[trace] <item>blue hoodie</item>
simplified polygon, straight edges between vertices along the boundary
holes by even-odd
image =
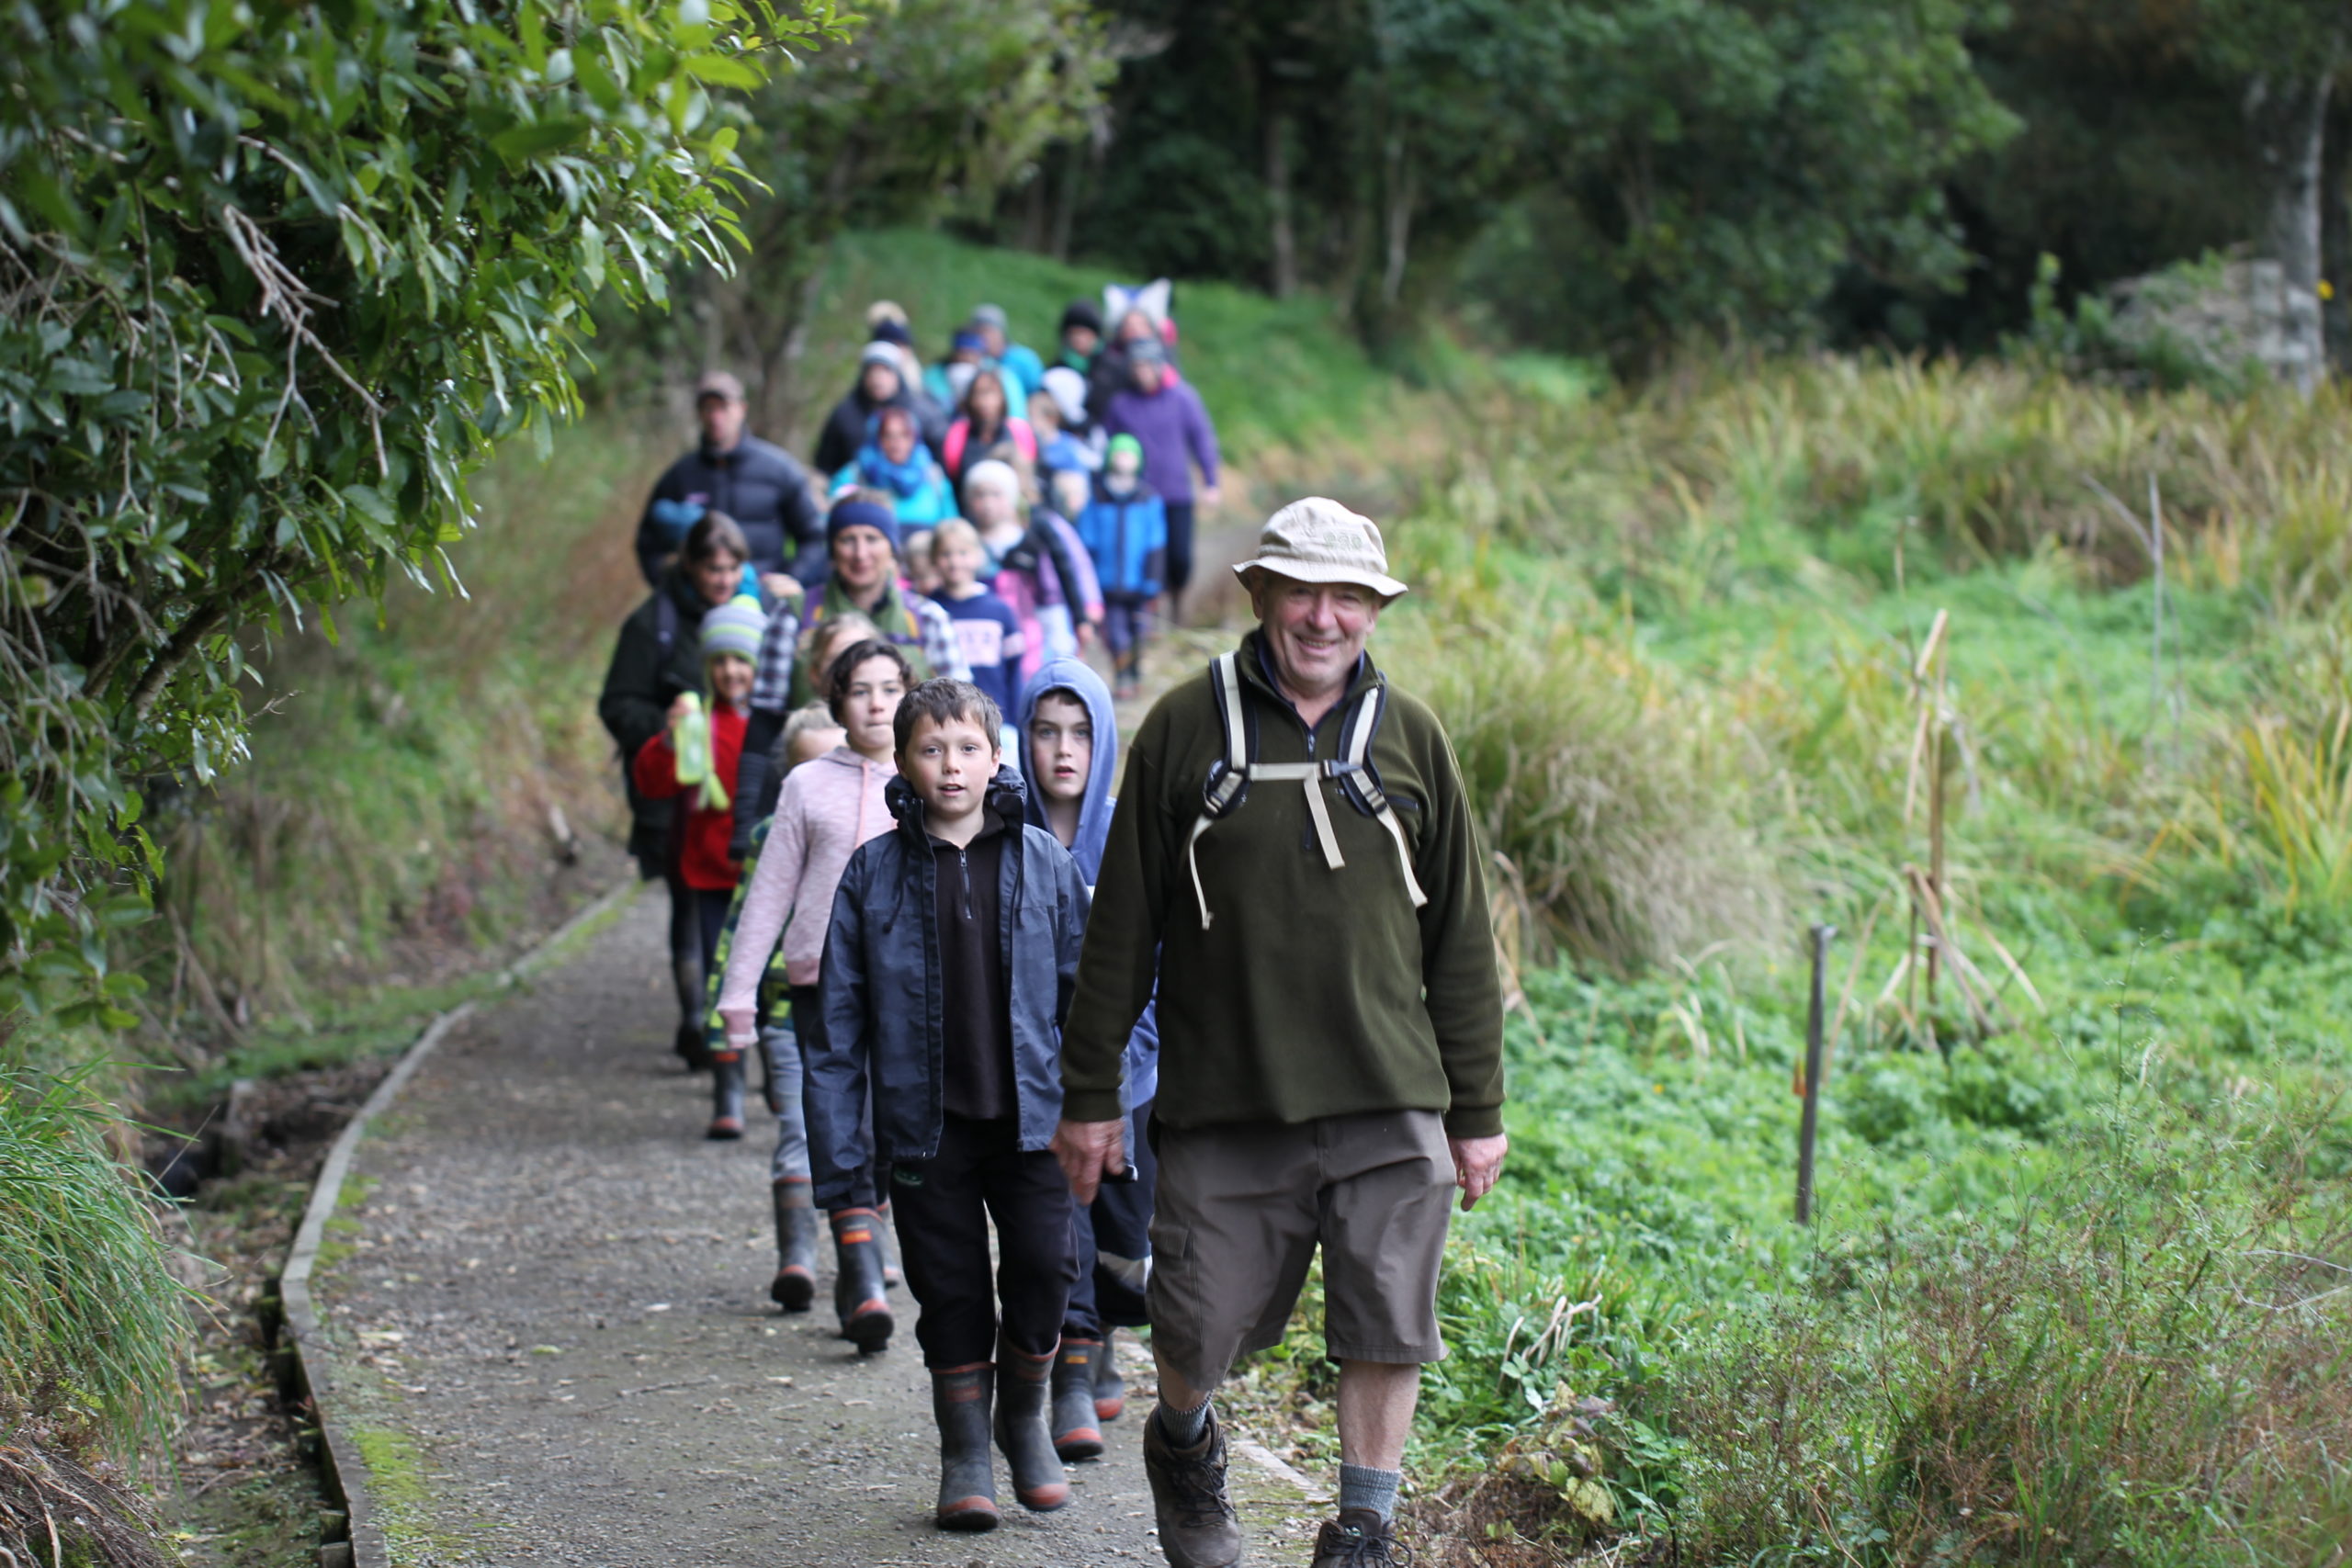
[[[1048,659],[1024,688],[1016,728],[1023,752],[1018,760],[1021,773],[1029,773],[1028,734],[1040,698],[1057,692],[1076,696],[1087,710],[1093,732],[1093,750],[1077,831],[1069,850],[1091,896],[1098,877],[1115,802],[1112,793],[1118,760],[1118,727],[1112,694],[1102,679],[1091,667],[1075,658]],[[1159,1045],[1155,1000],[1141,1016],[1123,1056],[1125,1106],[1130,1110],[1156,1096]],[[1024,794],[1025,821],[1052,833],[1042,795],[1031,782]]]

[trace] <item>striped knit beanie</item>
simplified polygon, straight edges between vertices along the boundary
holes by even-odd
[[[757,600],[746,593],[706,613],[700,626],[700,651],[705,662],[726,653],[755,663],[768,619]]]

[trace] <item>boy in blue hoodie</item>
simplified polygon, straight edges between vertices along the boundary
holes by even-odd
[[[1094,478],[1091,496],[1073,525],[1094,560],[1106,607],[1102,638],[1113,656],[1119,697],[1132,697],[1138,690],[1143,647],[1148,636],[1148,604],[1161,592],[1169,536],[1166,503],[1142,479],[1143,449],[1135,435],[1123,434],[1110,438],[1103,470]]]
[[[907,1281],[921,1309],[915,1333],[932,1377],[943,1464],[935,1517],[943,1529],[982,1530],[998,1523],[989,1437],[1008,1458],[1017,1500],[1033,1512],[1059,1508],[1070,1498],[1047,1422],[1049,1384],[1072,1279],[1072,1198],[1050,1144],[1060,1114],[1059,1036],[1081,949],[1088,892],[1075,863],[1052,834],[1025,823],[1021,775],[1001,765],[1001,710],[970,682],[942,678],[921,683],[904,696],[895,719],[898,773],[884,795],[897,827],[853,852],[836,893],[821,971],[822,1030],[806,1055],[807,1110],[819,1207],[846,1202],[853,1177],[874,1153],[890,1164],[894,1216]],[[991,1280],[989,1223],[994,1222],[1000,1263]],[[864,1126],[870,1089],[872,1147]]]
[[[1127,1045],[1123,1080],[1128,1100],[1130,1181],[1105,1184],[1092,1205],[1075,1211],[1073,1232],[1078,1272],[1064,1321],[1061,1352],[1054,1369],[1052,1428],[1056,1450],[1065,1461],[1094,1458],[1103,1450],[1101,1424],[1117,1418],[1124,1406],[1124,1386],[1115,1364],[1114,1330],[1148,1325],[1145,1296],[1157,1163],[1145,1134],[1156,1089],[1158,1045],[1155,1007],[1146,1009]],[[1069,851],[1091,891],[1099,870],[1114,805],[1118,732],[1111,692],[1092,668],[1075,659],[1055,659],[1043,665],[1024,695],[1019,728],[1024,749],[1027,820],[1047,830]]]

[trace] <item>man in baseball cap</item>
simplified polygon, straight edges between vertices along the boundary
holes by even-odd
[[[700,441],[665,471],[652,491],[637,533],[636,548],[647,582],[656,585],[676,555],[685,534],[707,512],[724,513],[741,528],[763,586],[773,594],[797,594],[799,583],[820,580],[825,561],[823,516],[804,467],[781,449],[748,433],[745,389],[732,373],[713,368],[697,377],[693,392]]]

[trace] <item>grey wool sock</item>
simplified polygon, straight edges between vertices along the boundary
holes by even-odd
[[[1163,1400],[1158,1405],[1154,1417],[1166,1439],[1173,1448],[1189,1450],[1198,1445],[1204,1436],[1209,1415],[1209,1402],[1205,1400],[1190,1411],[1180,1410]]]
[[[1362,1509],[1374,1511],[1385,1523],[1393,1522],[1402,1472],[1375,1469],[1343,1462],[1340,1468],[1339,1510],[1343,1514],[1351,1510]]]

